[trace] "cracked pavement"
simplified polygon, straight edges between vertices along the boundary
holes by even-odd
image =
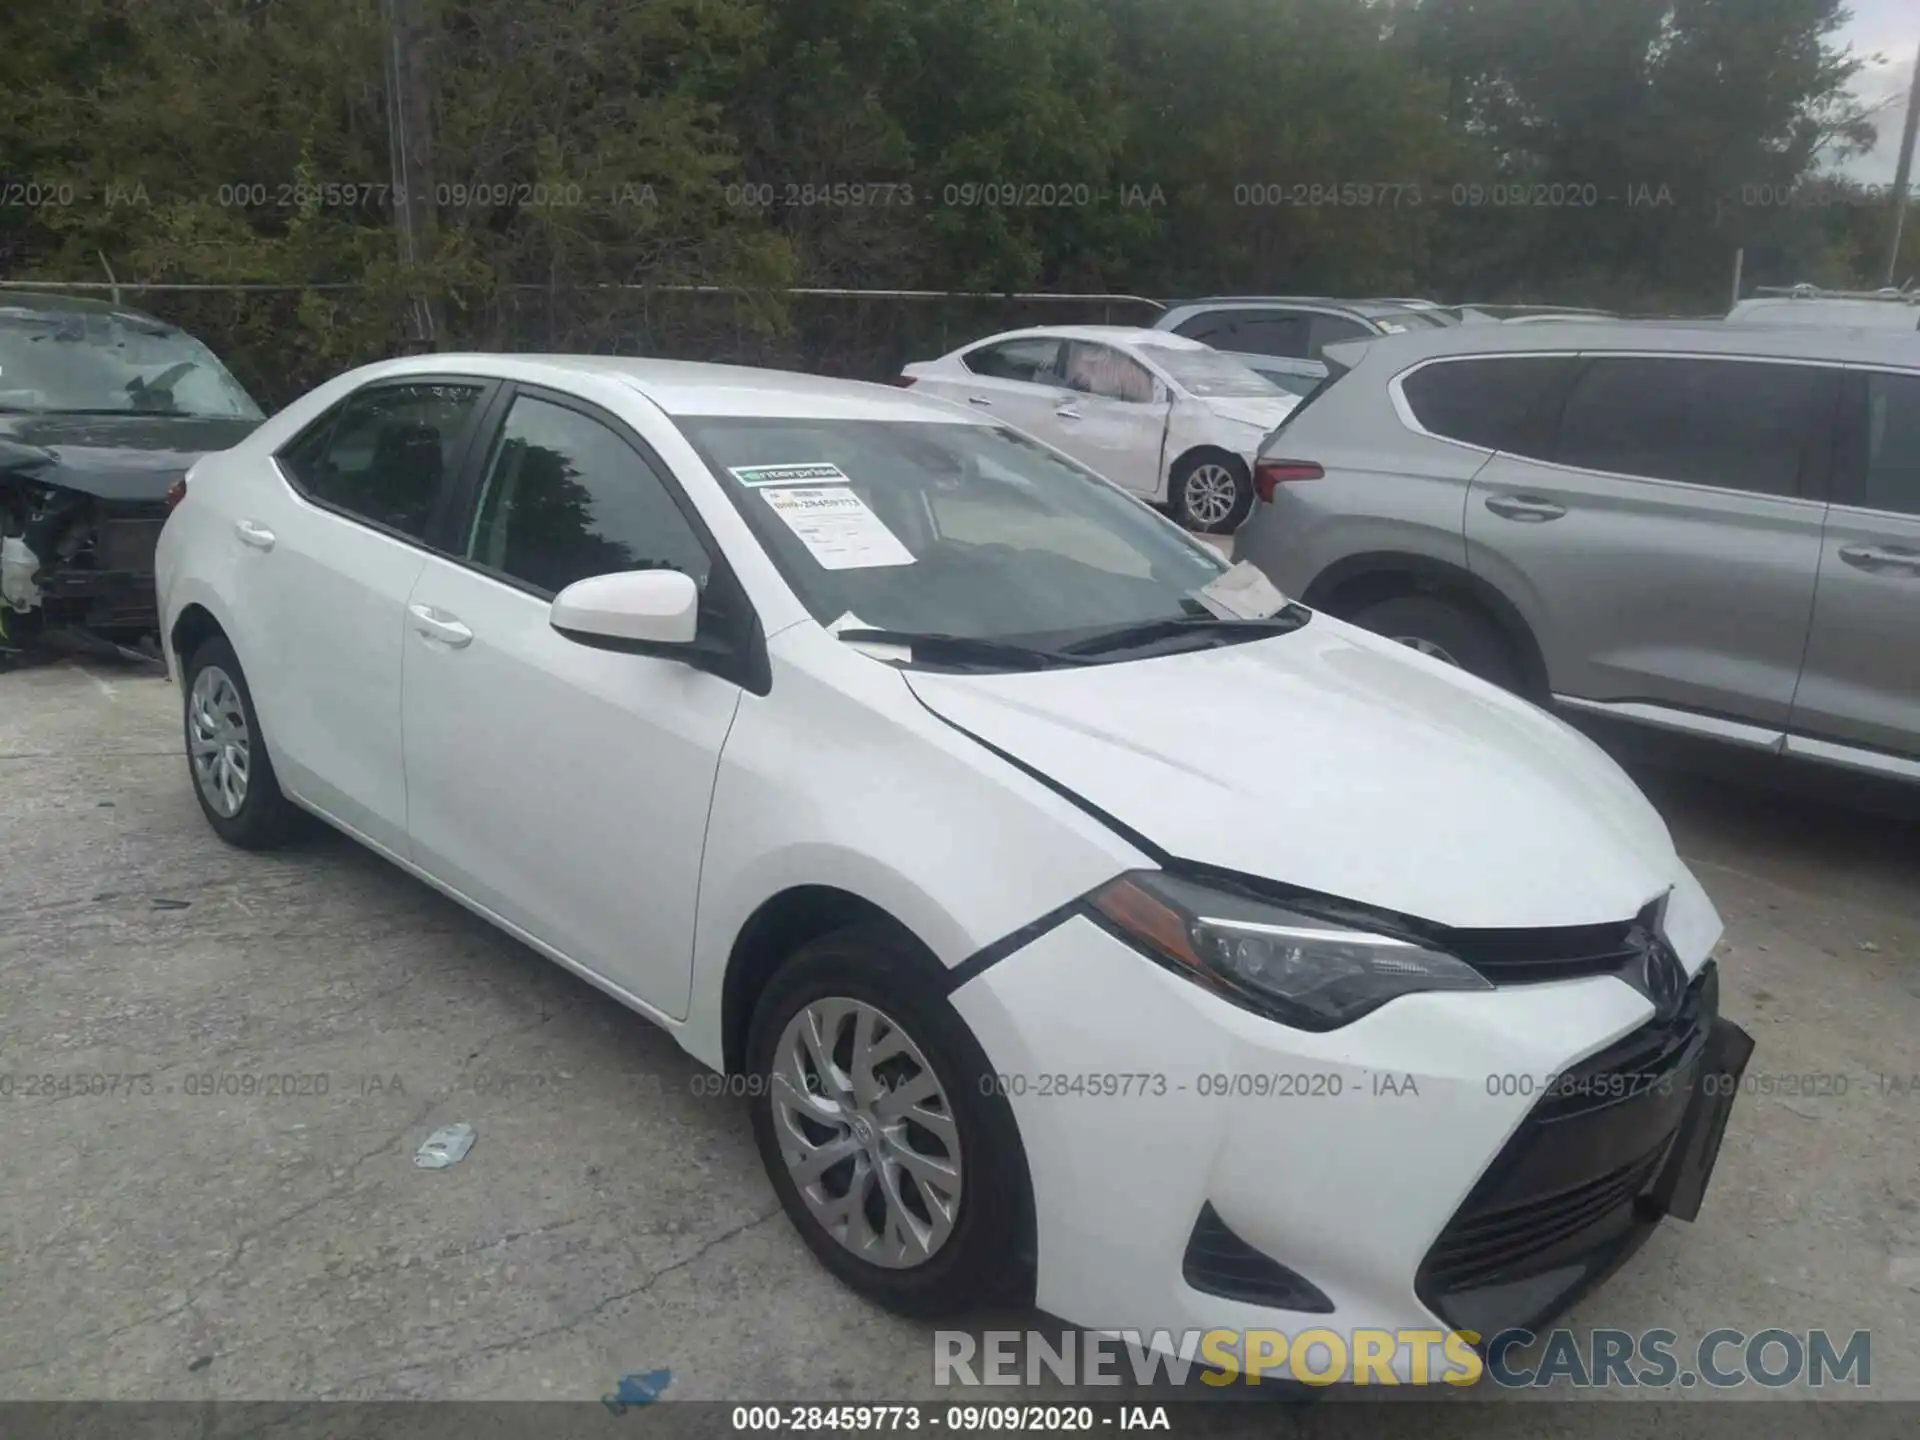
[[[672,1369],[671,1398],[869,1400],[932,1397],[932,1326],[899,1320],[855,1298],[820,1269],[781,1216],[750,1139],[744,1102],[697,1093],[702,1073],[662,1032],[348,841],[328,834],[269,857],[227,850],[203,824],[179,753],[177,695],[164,679],[88,662],[0,675],[0,1399],[597,1398],[629,1372]],[[1846,1094],[1750,1094],[1738,1104],[1701,1221],[1668,1227],[1567,1323],[1669,1328],[1694,1339],[1717,1326],[1874,1331],[1874,1393],[1920,1399],[1920,1090],[1881,1088],[1877,1077],[1920,1074],[1920,825],[1661,770],[1643,776],[1728,924],[1725,1005],[1759,1040],[1753,1073],[1846,1076]],[[445,1171],[416,1169],[411,1154],[435,1127],[465,1119],[479,1129],[471,1154]]]

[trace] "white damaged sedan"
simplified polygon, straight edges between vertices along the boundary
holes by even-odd
[[[184,773],[215,832],[240,847],[277,845],[316,815],[659,1024],[701,1062],[737,1077],[771,1181],[803,1241],[844,1282],[898,1310],[928,1315],[1013,1298],[1102,1331],[1322,1326],[1495,1331],[1552,1317],[1624,1259],[1662,1217],[1697,1213],[1751,1042],[1718,1012],[1717,916],[1651,807],[1611,760],[1560,721],[1459,671],[1287,601],[1118,489],[995,419],[899,390],[742,369],[618,359],[439,355],[386,362],[334,379],[191,471],[158,546],[168,664],[183,696]]]
[[[1261,444],[1299,404],[1301,399],[1250,368],[1243,359],[1169,332],[1113,326],[1069,326],[1020,330],[989,337],[936,360],[908,365],[899,383],[983,411],[1050,444],[1131,492],[1166,507],[1188,530],[1230,534],[1247,518],[1255,497],[1255,461]]]

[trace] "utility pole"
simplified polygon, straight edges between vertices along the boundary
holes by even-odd
[[[393,189],[393,205],[400,261],[418,286],[417,269],[435,256],[437,224],[426,27],[423,16],[423,0],[381,0],[387,30],[386,63],[387,113]],[[417,287],[408,303],[406,346],[411,351],[438,350],[442,342],[437,303]]]
[[[1920,49],[1917,49],[1914,75],[1908,96],[1907,111],[1893,189],[1894,211],[1892,234],[1887,264],[1886,285],[1893,286],[1899,284],[1897,272],[1905,222],[1910,200],[1909,192],[1916,139],[1916,130],[1920,125]]]

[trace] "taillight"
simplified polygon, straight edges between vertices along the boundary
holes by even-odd
[[[914,386],[916,378],[903,373],[895,378],[892,382],[894,385],[903,388],[910,388]]]
[[[1262,460],[1257,463],[1255,470],[1255,488],[1261,502],[1272,503],[1278,487],[1284,483],[1325,478],[1323,467],[1317,463],[1297,460]]]
[[[183,475],[170,486],[164,498],[166,510],[170,513],[187,497],[187,480]]]

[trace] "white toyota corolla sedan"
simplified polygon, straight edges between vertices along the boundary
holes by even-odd
[[[902,1311],[930,1314],[1014,1296],[1097,1330],[1285,1326],[1496,1329],[1553,1315],[1625,1257],[1661,1216],[1696,1213],[1750,1042],[1717,1012],[1717,915],[1644,797],[1595,746],[1555,719],[1450,667],[1296,605],[1073,461],[981,414],[906,391],[744,369],[617,359],[437,355],[375,364],[323,385],[185,479],[159,545],[158,581],[192,784],[215,832],[240,847],[269,847],[317,815],[669,1030],[701,1062],[738,1078],[773,1185],[805,1242],[846,1283]]]
[[[1244,360],[1167,331],[1111,326],[1069,326],[1019,330],[989,337],[935,360],[906,366],[899,383],[979,409],[1060,449],[1131,492],[1162,504],[1191,531],[1229,534],[1247,518],[1256,496],[1254,462],[1262,443],[1298,405],[1300,398],[1248,367]]]

